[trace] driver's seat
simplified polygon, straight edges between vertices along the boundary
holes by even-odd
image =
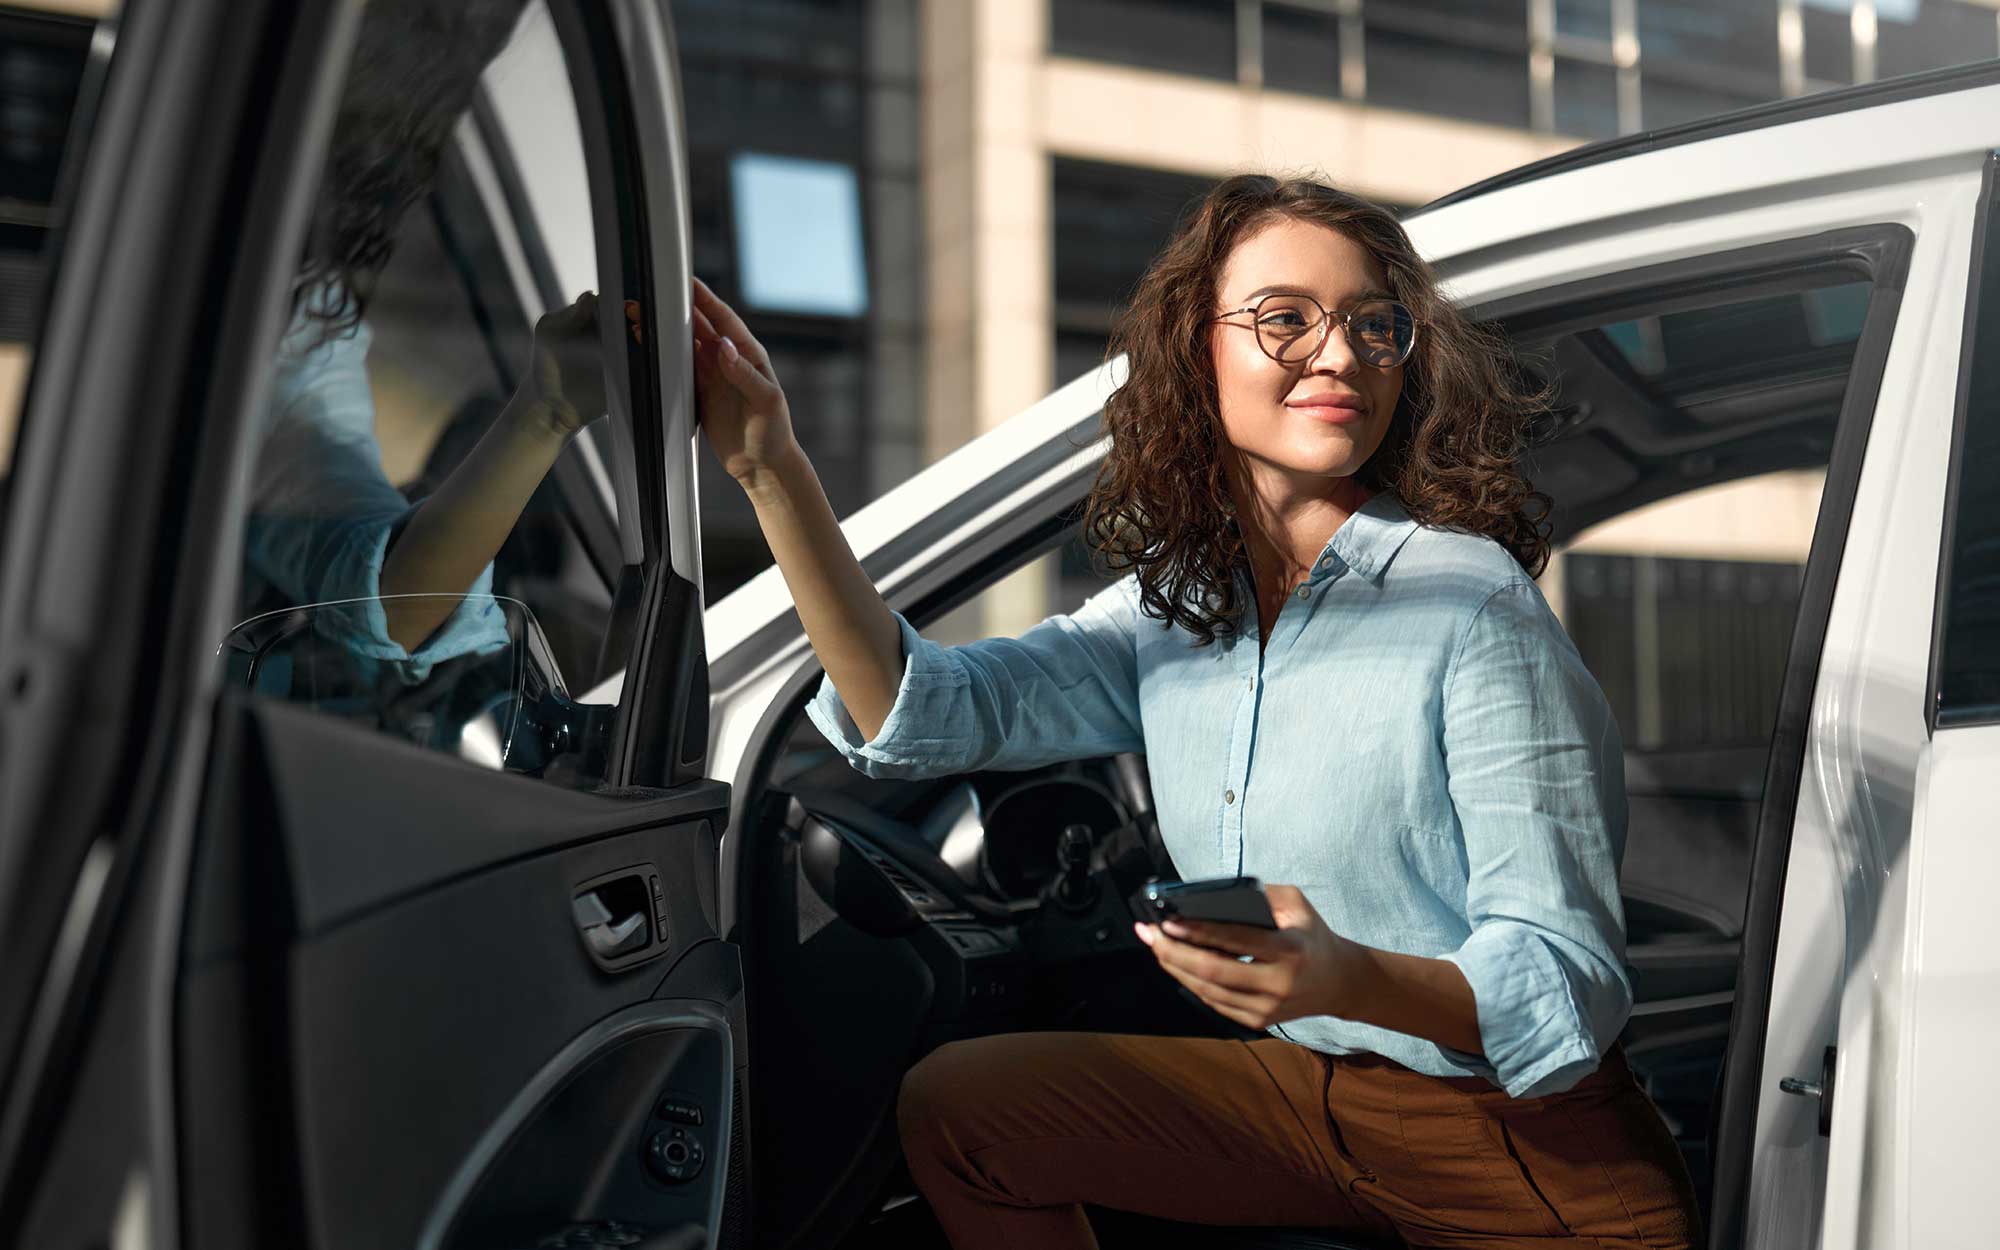
[[[1086,1208],[1103,1250],[1404,1250],[1401,1240],[1367,1240],[1348,1235],[1306,1229],[1263,1227],[1227,1227],[1183,1223],[1095,1207]]]

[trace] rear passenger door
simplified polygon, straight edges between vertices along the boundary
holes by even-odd
[[[1990,1134],[2000,1103],[1989,1082],[1961,1080],[1982,1041],[2000,1027],[2000,955],[1991,937],[1992,884],[2000,878],[2000,843],[1995,840],[1994,778],[2000,775],[2000,220],[2000,154],[1988,159],[1973,240],[1943,520],[1935,629],[1926,694],[1930,735],[1920,757],[1913,798],[1908,913],[1912,920],[1911,950],[1905,960],[1908,1033],[1902,1042],[1908,1157],[1923,1163],[1907,1171],[1907,1245],[1976,1245],[1991,1238],[1991,1221],[1984,1205],[1988,1181],[1976,1145]],[[1863,1226],[1862,1240],[1879,1235],[1880,1223]]]
[[[676,1229],[685,1246],[731,1244],[744,1234],[737,1118],[745,1042],[736,949],[716,936],[716,849],[728,788],[703,778],[707,704],[693,488],[684,165],[666,6],[607,0],[440,0],[285,6],[199,1],[137,6],[122,19],[42,326],[9,497],[0,580],[0,663],[12,677],[0,732],[0,912],[10,976],[0,991],[0,1244],[523,1246],[582,1222],[611,1240]],[[586,289],[605,315],[550,325]]]
[[[1542,584],[1620,714],[1632,811],[1623,880],[1638,1001],[1623,1042],[1688,1156],[1716,1248],[1903,1245],[1919,1187],[1898,1161],[1937,1151],[1903,1092],[1936,1051],[1910,1034],[1912,965],[1937,918],[1961,913],[1917,898],[1925,842],[1936,830],[1921,797],[1949,731],[1929,737],[1926,675],[1968,258],[1986,139],[1975,125],[1938,129],[1983,114],[1971,95],[1920,100],[1892,125],[1939,135],[1927,165],[1878,166],[1871,147],[1892,110],[1857,109],[1794,126],[1751,129],[1505,188],[1412,222],[1463,298],[1535,349],[1562,386],[1563,409],[1533,454],[1530,479],[1555,498],[1560,562]],[[1938,980],[1929,992],[1962,1013],[1978,990]],[[1942,1076],[1964,1119],[1991,1101]],[[1961,852],[1954,881],[1971,881],[1980,852]]]

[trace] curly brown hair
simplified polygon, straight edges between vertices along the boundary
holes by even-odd
[[[320,341],[351,335],[363,320],[377,281],[392,255],[402,221],[431,191],[461,117],[471,108],[483,70],[504,49],[525,8],[525,0],[403,0],[368,4],[363,11],[322,177],[321,194],[293,287],[293,306],[319,325]]]
[[[1388,435],[1357,476],[1372,490],[1393,492],[1416,522],[1489,537],[1501,543],[1532,576],[1548,561],[1548,498],[1532,490],[1516,465],[1534,424],[1548,411],[1549,390],[1530,379],[1499,332],[1464,318],[1440,292],[1436,278],[1392,213],[1364,199],[1308,179],[1241,174],[1221,181],[1192,210],[1145,274],[1114,327],[1108,352],[1128,356],[1129,378],[1107,401],[1102,415],[1112,442],[1085,507],[1085,537],[1113,574],[1136,569],[1144,614],[1181,625],[1206,645],[1242,627],[1233,571],[1246,561],[1243,536],[1234,516],[1209,330],[1224,264],[1238,242],[1273,219],[1289,218],[1328,226],[1357,243],[1382,267],[1390,293],[1413,311],[1420,331]]]

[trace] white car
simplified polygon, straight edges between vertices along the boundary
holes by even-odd
[[[0,538],[0,1246],[939,1246],[899,1165],[892,1112],[900,1076],[932,1046],[973,1033],[1062,1026],[1231,1032],[1155,974],[1126,922],[1124,891],[1165,862],[1137,756],[918,783],[866,780],[835,757],[802,715],[819,674],[775,571],[703,611],[687,325],[689,175],[678,130],[680,81],[663,6],[631,0],[535,3],[485,77],[425,198],[438,241],[400,243],[375,307],[370,380],[385,423],[424,416],[423,384],[491,369],[501,397],[534,318],[586,286],[650,309],[643,349],[608,327],[609,416],[567,451],[529,512],[540,528],[494,562],[504,644],[368,687],[325,627],[356,604],[295,604],[247,620],[236,598],[271,370],[356,20],[346,7],[187,0],[132,9],[96,52],[101,88],[69,197]],[[1988,247],[2000,130],[2000,64],[1816,96],[1566,154],[1431,205],[1408,224],[1464,305],[1502,324],[1559,390],[1559,416],[1530,454],[1561,544],[1684,493],[1779,472],[1824,474],[1768,742],[1672,751],[1635,736],[1625,892],[1638,1004],[1624,1040],[1697,1175],[1715,1248],[1991,1246],[1982,1146],[2000,1102],[1977,1075],[2000,1022],[2000,955],[1985,937],[2000,857],[1982,790],[2000,743],[2000,245]],[[847,521],[848,538],[890,603],[923,629],[1073,538],[1116,360],[922,472]],[[1106,1245],[1338,1246],[1313,1230],[1192,1230],[1099,1212]],[[1721,648],[1688,661],[1726,689],[1739,656]]]

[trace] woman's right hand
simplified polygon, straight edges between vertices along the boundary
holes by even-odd
[[[762,475],[799,451],[786,400],[766,353],[738,315],[697,278],[693,282],[694,356],[700,423],[725,470],[748,490]]]

